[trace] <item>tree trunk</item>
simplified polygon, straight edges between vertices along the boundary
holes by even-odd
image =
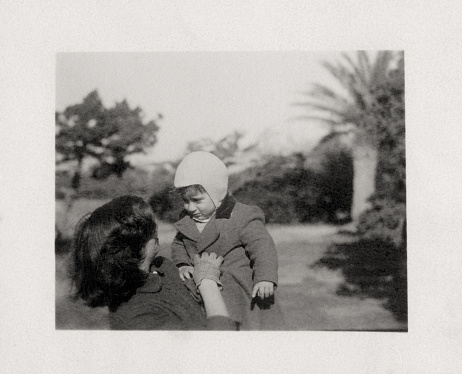
[[[69,228],[70,219],[74,201],[77,199],[80,186],[81,179],[82,163],[83,158],[79,158],[77,166],[71,181],[71,188],[61,188],[61,192],[65,195],[62,201],[56,201],[56,205],[55,207],[56,213],[55,236],[55,240],[61,239],[63,238],[67,239],[71,237],[73,229]]]
[[[77,167],[75,171],[71,182],[71,186],[74,190],[76,194],[78,193],[81,181],[81,177],[82,161],[84,159],[80,158],[79,157]]]
[[[362,138],[361,140],[354,143],[352,152],[353,156],[353,195],[351,213],[352,222],[356,225],[358,222],[361,214],[371,207],[369,199],[375,192],[375,183],[378,158],[378,150],[374,145]]]

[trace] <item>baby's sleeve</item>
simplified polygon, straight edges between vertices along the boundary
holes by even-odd
[[[179,231],[175,237],[171,245],[171,258],[174,265],[178,267],[180,265],[192,265],[191,259],[190,259],[188,255],[182,239],[182,235]]]
[[[277,285],[278,281],[278,261],[276,249],[273,239],[267,230],[264,224],[265,219],[263,211],[259,208],[255,206],[251,206],[245,217],[243,226],[240,233],[240,239],[244,247],[250,256],[250,260],[254,263],[254,284],[263,281],[269,281]]]

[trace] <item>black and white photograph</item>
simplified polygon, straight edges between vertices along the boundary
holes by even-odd
[[[404,51],[356,51],[306,52],[64,53],[56,55],[56,329],[102,329],[173,330],[208,329],[207,307],[200,294],[193,256],[213,253],[223,258],[217,275],[207,276],[219,281],[226,315],[236,330],[282,330],[407,331],[405,120]],[[134,225],[137,218],[152,221],[147,232]],[[160,243],[151,256],[145,253],[153,236]],[[137,216],[140,205],[147,216]],[[161,261],[163,270],[152,264]],[[135,262],[143,269],[131,268]],[[146,280],[142,269],[150,273]]]
[[[0,13],[0,124],[3,129],[0,150],[0,299],[3,303],[0,321],[0,371],[7,373],[311,373],[459,373],[462,368],[462,251],[461,147],[462,125],[460,47],[462,43],[461,4],[453,0],[423,4],[417,1],[213,1],[67,1],[15,2],[6,0]]]

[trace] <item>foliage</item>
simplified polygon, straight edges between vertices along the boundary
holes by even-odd
[[[337,63],[324,62],[323,65],[336,80],[340,84],[339,89],[334,90],[325,85],[314,84],[312,89],[306,93],[309,98],[302,102],[296,103],[308,109],[308,114],[301,118],[320,120],[331,125],[333,133],[350,133],[353,137],[353,158],[355,170],[354,193],[352,212],[352,218],[356,223],[359,216],[369,205],[368,200],[376,190],[376,184],[375,177],[379,162],[375,152],[387,142],[384,138],[383,132],[388,130],[388,119],[384,114],[387,110],[387,105],[383,99],[389,97],[386,86],[391,84],[398,87],[400,80],[400,75],[393,75],[392,65],[400,53],[389,51],[378,51],[373,61],[370,60],[368,54],[364,51],[358,51],[355,59],[343,52],[341,60]],[[363,176],[369,180],[362,181]],[[397,138],[392,136],[388,140]],[[402,85],[404,89],[404,80]]]
[[[163,187],[158,185],[152,175],[142,169],[133,168],[126,171],[120,178],[115,175],[111,175],[103,180],[92,178],[82,178],[80,189],[78,196],[81,198],[96,199],[111,199],[121,195],[130,194],[136,195],[145,198],[149,197],[156,190]],[[72,177],[69,173],[58,173],[55,178],[56,192],[56,198],[61,200],[64,196],[60,191],[69,189]]]
[[[358,235],[363,239],[379,239],[385,242],[391,242],[397,244],[401,243],[401,230],[406,214],[406,209],[405,204],[395,202],[389,199],[378,199],[376,198],[372,200],[372,208],[363,214],[360,218],[358,226],[357,225]]]
[[[346,216],[342,221],[346,221],[350,219],[353,189],[353,162],[351,149],[344,144],[339,136],[334,136],[330,137],[326,136],[320,143],[309,155],[305,163],[305,168],[311,168],[319,173],[322,177],[322,192],[327,210],[329,213],[328,222],[337,222],[336,214],[342,212]]]
[[[69,238],[65,238],[60,234],[62,233],[58,233],[57,237],[55,239],[55,255],[64,255],[69,253],[71,249],[72,245],[72,240]]]
[[[335,91],[325,86],[318,84],[313,84],[313,89],[307,92],[308,101],[296,103],[305,107],[309,110],[309,115],[302,117],[310,119],[319,119],[332,125],[334,131],[354,131],[356,135],[356,142],[353,147],[360,147],[362,143],[371,145],[379,151],[377,168],[376,193],[381,197],[391,194],[400,201],[405,201],[404,108],[404,52],[378,51],[375,59],[372,63],[365,51],[358,51],[356,61],[346,54],[342,54],[343,60],[335,65],[325,61],[323,65],[340,84],[343,91]],[[397,59],[397,68],[391,69],[391,63]]]
[[[404,85],[404,71],[397,70],[396,75],[403,77],[376,88],[376,94],[378,98],[378,103],[374,107],[370,114],[363,120],[371,122],[376,121],[375,127],[377,132],[376,137],[379,143],[379,159],[377,172],[376,189],[376,195],[380,198],[388,198],[398,202],[406,203],[406,179],[405,146],[405,108]],[[401,65],[400,70],[405,68]]]
[[[290,194],[290,188],[292,187],[285,183],[283,179],[274,179],[270,182],[258,181],[252,181],[247,183],[233,194],[238,200],[244,203],[259,206],[265,214],[266,223],[289,223],[298,221],[298,217],[294,200]]]
[[[258,180],[269,179],[275,177],[281,177],[286,169],[292,169],[303,164],[304,160],[304,155],[295,155],[289,156],[266,156],[261,162],[256,165],[253,165],[235,174],[230,174],[229,185],[230,191],[235,191],[246,183],[251,181]]]
[[[377,100],[369,112],[363,116],[362,121],[369,123],[371,127],[375,129],[375,134],[379,147],[379,158],[376,183],[376,192],[371,199],[372,207],[362,215],[358,226],[358,233],[363,238],[380,238],[385,241],[391,240],[397,244],[400,240],[402,224],[406,217],[406,181],[405,148],[405,108],[404,85],[404,60],[402,55],[391,79],[380,85],[375,86],[373,90]]]
[[[345,276],[345,282],[338,290],[339,294],[381,298],[385,299],[385,305],[400,320],[407,320],[407,279],[406,200],[405,151],[405,112],[404,89],[404,57],[401,53],[397,68],[387,81],[379,82],[370,88],[375,99],[367,111],[357,118],[359,125],[366,129],[376,142],[379,154],[379,159],[377,169],[376,192],[371,198],[371,208],[362,214],[357,225],[357,235],[353,241],[333,245],[317,265],[342,270]]]
[[[187,148],[187,152],[189,153],[197,151],[204,151],[211,152],[219,158],[228,166],[234,164],[233,159],[236,154],[240,149],[240,141],[244,135],[241,132],[235,131],[233,133],[229,134],[222,138],[217,141],[215,141],[209,138],[205,138],[195,141],[188,143]]]
[[[157,140],[157,132],[159,128],[154,120],[144,123],[142,110],[139,108],[131,109],[125,100],[110,108],[105,108],[96,90],[85,97],[82,103],[67,107],[63,112],[56,112],[55,116],[56,130],[56,147],[57,163],[77,161],[77,165],[72,182],[72,188],[79,189],[81,182],[81,171],[83,159],[93,159],[96,163],[92,176],[97,179],[105,179],[114,174],[120,178],[130,166],[127,156],[133,154],[143,152],[146,147],[153,146]]]
[[[183,209],[183,203],[181,197],[174,191],[172,187],[166,186],[161,190],[153,194],[149,200],[149,204],[150,204],[157,218],[164,221],[172,223],[178,220],[180,214]]]
[[[346,53],[342,54],[342,61],[336,64],[331,63],[326,61],[322,64],[338,82],[342,89],[340,92],[320,84],[313,84],[312,89],[305,93],[308,97],[308,101],[299,102],[294,104],[306,107],[309,111],[309,115],[302,116],[301,118],[321,120],[334,126],[342,126],[349,123],[356,125],[365,125],[365,122],[358,123],[358,119],[373,106],[376,100],[373,88],[389,80],[389,69],[390,63],[394,57],[392,51],[379,51],[375,59],[372,64],[366,51],[358,51],[357,56],[357,61],[355,61]]]
[[[253,180],[248,181],[235,190],[232,194],[242,202],[259,206],[264,212],[268,223],[288,223],[317,222],[321,221],[333,223],[340,223],[339,212],[347,216],[351,202],[352,189],[351,185],[352,175],[351,156],[341,148],[315,156],[319,159],[320,167],[316,170],[304,167],[306,161],[304,156],[299,154],[294,156],[297,161],[293,167],[283,166],[281,157],[268,162],[268,166],[264,166],[257,171]],[[288,158],[286,162],[292,159]]]

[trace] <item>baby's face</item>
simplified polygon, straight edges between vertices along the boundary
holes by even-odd
[[[194,218],[199,220],[203,220],[207,219],[212,216],[215,210],[215,206],[212,200],[209,195],[205,192],[203,193],[199,192],[191,197],[185,196],[183,199],[184,205],[184,209],[187,210],[190,215]]]

